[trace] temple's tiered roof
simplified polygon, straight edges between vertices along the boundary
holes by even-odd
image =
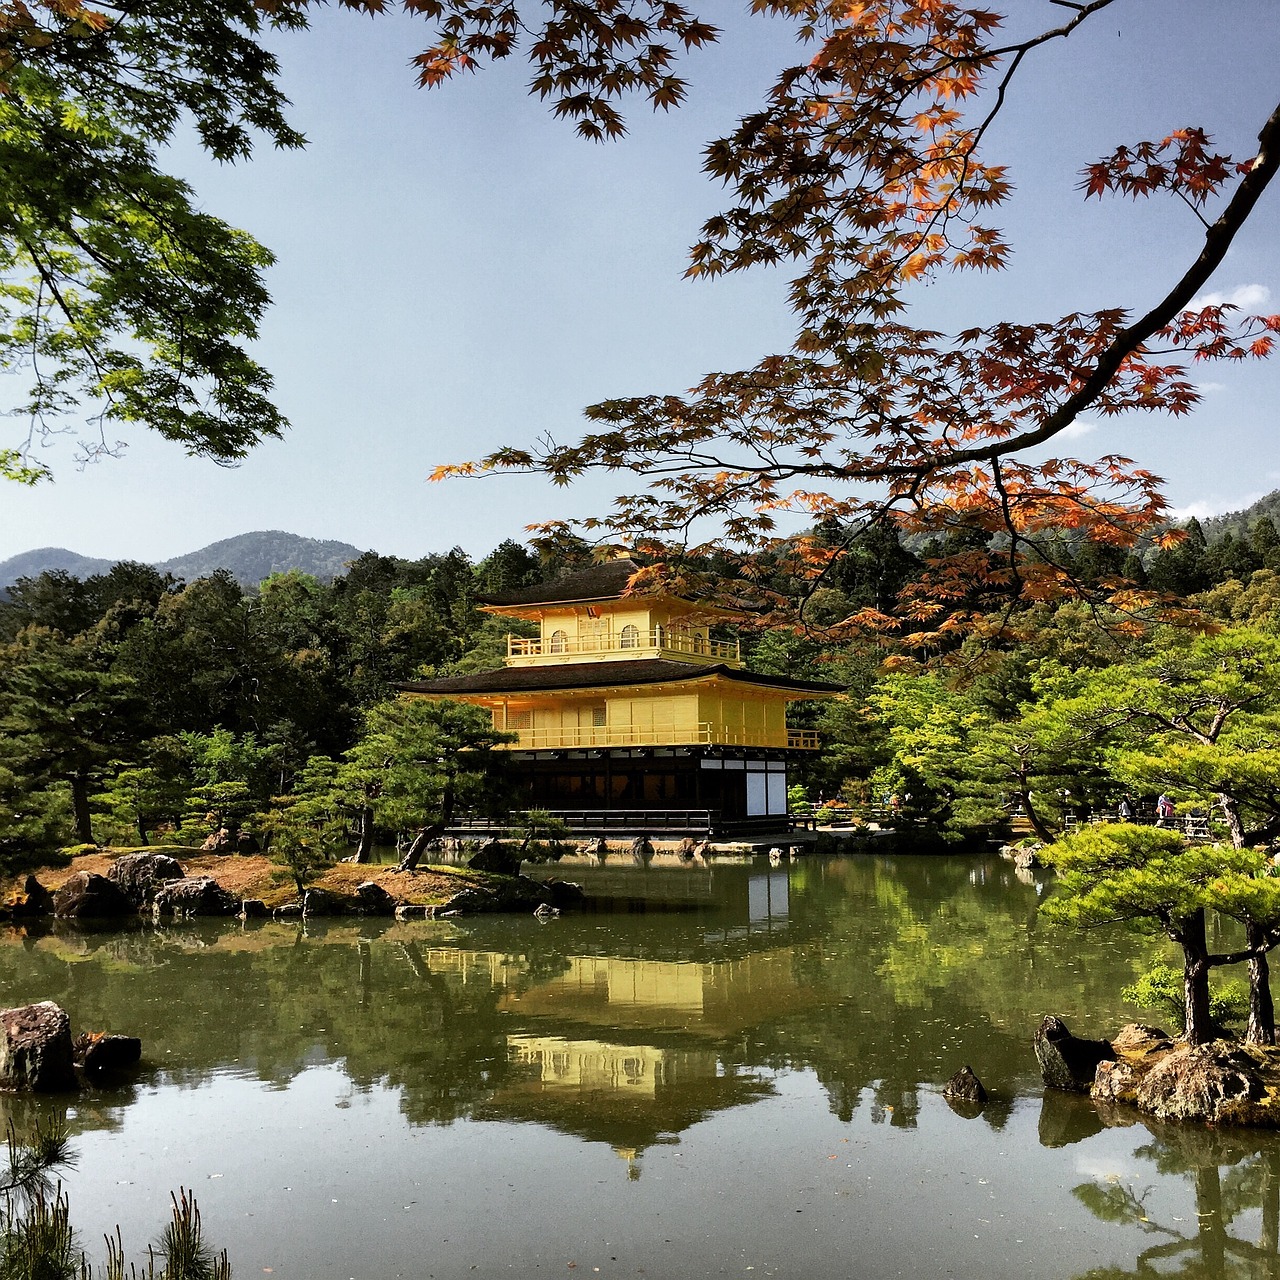
[[[723,664],[699,664],[661,659],[648,659],[518,667],[427,681],[401,683],[396,686],[401,692],[427,694],[511,694],[673,683],[689,684],[708,679],[722,679],[737,684],[824,695],[841,692],[841,685],[751,672]]]

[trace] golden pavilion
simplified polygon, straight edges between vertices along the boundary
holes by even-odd
[[[496,728],[516,734],[508,756],[524,807],[549,810],[579,830],[762,834],[787,830],[787,767],[797,754],[818,748],[817,732],[787,726],[786,709],[793,702],[834,696],[841,686],[746,671],[736,642],[712,639],[709,623],[739,616],[672,595],[629,593],[628,584],[641,567],[630,559],[618,559],[548,582],[482,599],[485,611],[538,624],[537,638],[508,637],[507,664],[500,670],[399,685],[405,694],[462,700],[490,710]]]

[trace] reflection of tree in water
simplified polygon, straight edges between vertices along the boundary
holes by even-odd
[[[1276,1134],[1243,1130],[1225,1131],[1190,1125],[1147,1123],[1154,1141],[1137,1149],[1134,1154],[1153,1163],[1157,1171],[1167,1177],[1185,1175],[1195,1191],[1196,1223],[1151,1217],[1150,1188],[1140,1189],[1115,1181],[1086,1183],[1072,1189],[1075,1197],[1103,1222],[1135,1227],[1153,1241],[1138,1254],[1133,1268],[1100,1268],[1089,1271],[1081,1280],[1120,1280],[1124,1277],[1175,1276],[1195,1280],[1273,1280],[1280,1275],[1280,1147]],[[1230,1231],[1236,1220],[1249,1211],[1260,1211],[1261,1219],[1256,1241]]]
[[[376,1018],[365,1019],[361,1034],[348,1037],[343,1054],[348,1075],[362,1089],[380,1084],[401,1089],[401,1111],[411,1123],[447,1124],[469,1114],[508,1074],[505,1028],[497,1008],[502,988],[484,980],[460,980],[458,975],[438,973],[431,967],[429,951],[413,940],[379,948],[376,958],[391,971],[382,982],[372,984],[379,1000]]]
[[[967,1061],[993,1093],[982,1123],[1003,1127],[1016,1094],[1036,1071],[1027,1031],[1046,1009],[1092,1008],[1097,991],[1121,987],[1146,958],[1081,947],[1079,964],[1063,968],[1060,936],[1041,937],[1035,917],[1036,894],[997,861],[865,858],[797,863],[790,869],[785,928],[769,933],[738,928],[752,910],[750,868],[716,871],[733,891],[704,912],[565,916],[544,930],[519,920],[478,917],[463,926],[386,921],[208,922],[98,934],[61,933],[0,948],[0,981],[13,1003],[52,998],[68,1009],[76,1029],[120,1030],[143,1038],[145,1061],[171,1081],[196,1084],[227,1066],[282,1087],[307,1068],[340,1063],[358,1089],[396,1088],[404,1114],[412,1123],[447,1123],[465,1116],[534,1121],[636,1152],[714,1112],[763,1096],[761,1068],[812,1070],[826,1089],[833,1112],[847,1122],[861,1108],[873,1122],[907,1129],[917,1124],[926,1097]],[[626,1064],[634,1058],[644,1069],[632,1079]]]
[[[122,1031],[142,1037],[144,1072],[162,1070],[172,1082],[197,1084],[227,1064],[283,1087],[309,1066],[340,1060],[358,1087],[400,1087],[405,1114],[414,1122],[448,1122],[465,1113],[506,1071],[505,1029],[497,1010],[500,992],[490,981],[433,973],[423,953],[379,938],[387,929],[368,921],[361,929],[287,926],[243,929],[230,923],[183,930],[74,934],[40,939],[33,945],[0,946],[0,982],[13,1003],[52,998],[70,1012],[75,1033],[89,1028]],[[103,1103],[113,1109],[128,1096],[113,1094]]]
[[[970,1064],[993,1095],[981,1117],[997,1130],[1009,1121],[1013,1096],[1038,1074],[1028,1035],[1046,1009],[1089,1009],[1091,1018],[1127,1020],[1120,1007],[1099,1007],[1099,991],[1108,998],[1149,963],[1142,944],[1110,949],[1090,939],[1073,945],[1089,963],[1063,964],[1063,934],[1040,927],[1036,886],[1020,882],[1012,865],[1000,860],[856,858],[798,864],[792,871],[790,907],[794,932],[804,940],[794,948],[797,986],[823,988],[828,998],[753,1030],[743,1041],[738,1060],[782,1067],[812,1067],[827,1091],[833,1113],[846,1123],[865,1104],[872,1122],[910,1129],[919,1121],[921,1092],[940,1087],[961,1065]]]

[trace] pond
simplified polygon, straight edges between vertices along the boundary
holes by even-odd
[[[315,1277],[624,1276],[879,1277],[1272,1276],[1279,1270],[1280,1145],[1272,1134],[1143,1125],[1129,1112],[1102,1119],[1088,1100],[1042,1091],[1031,1036],[1041,1015],[1056,1011],[1080,1034],[1104,1035],[1139,1015],[1117,993],[1163,951],[1126,935],[1062,933],[1036,919],[1044,885],[995,858],[868,858],[559,869],[614,907],[560,918],[482,917],[453,921],[207,922],[150,930],[8,936],[0,957],[7,1003],[53,998],[70,1012],[74,1029],[118,1029],[144,1038],[144,1069],[131,1088],[82,1095],[66,1110],[79,1163],[62,1178],[90,1259],[118,1223],[131,1256],[159,1233],[173,1189],[194,1189],[209,1236],[229,1251],[235,1277]],[[992,1094],[981,1116],[966,1118],[941,1097],[946,1079],[967,1062]],[[20,1127],[67,1102],[8,1099],[3,1107]]]

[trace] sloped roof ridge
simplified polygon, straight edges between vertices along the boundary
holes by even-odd
[[[718,675],[735,683],[814,692],[839,692],[844,686],[831,683],[755,673],[721,664],[697,664],[667,659],[624,659],[614,661],[515,667],[427,681],[405,682],[394,686],[401,691],[427,694],[512,693],[690,681]]]
[[[643,567],[630,558],[620,558],[582,569],[553,580],[545,581],[511,591],[476,597],[479,603],[491,605],[525,605],[607,599],[620,597],[630,578]]]

